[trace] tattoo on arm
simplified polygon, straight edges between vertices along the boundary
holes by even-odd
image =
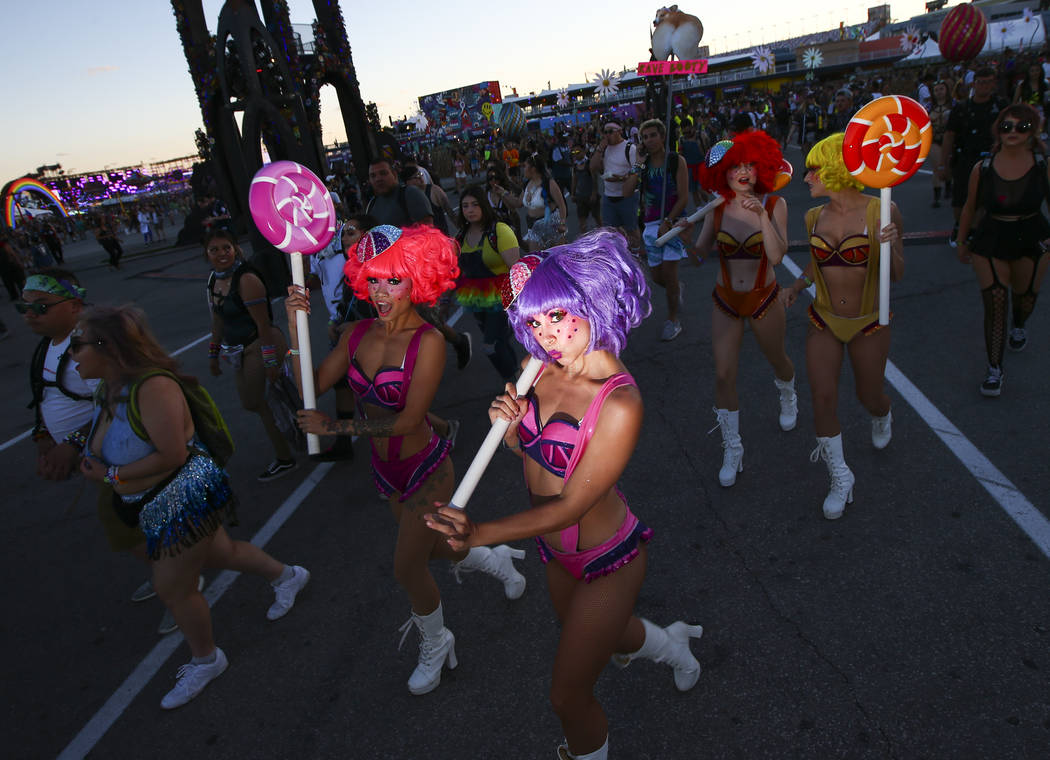
[[[391,437],[395,435],[396,415],[372,420],[366,419],[343,419],[327,420],[326,429],[328,433],[338,435],[352,435],[376,437]]]

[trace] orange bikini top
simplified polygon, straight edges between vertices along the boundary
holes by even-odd
[[[719,229],[716,238],[716,246],[723,257],[727,259],[740,259],[759,258],[764,255],[763,235],[761,231],[753,232],[746,240],[740,242],[731,234]]]
[[[818,266],[861,266],[867,264],[870,251],[868,234],[852,234],[845,237],[837,247],[831,245],[828,241],[818,234],[813,233],[809,236],[812,255]]]

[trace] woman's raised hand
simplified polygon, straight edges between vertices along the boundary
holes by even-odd
[[[296,311],[305,311],[309,316],[310,310],[310,292],[307,288],[293,284],[287,287],[288,294],[285,300],[285,308],[289,323],[294,323]]]
[[[523,417],[528,407],[528,402],[524,399],[517,398],[515,386],[508,382],[505,387],[505,393],[499,396],[493,401],[488,410],[491,424],[501,419],[510,422],[510,430],[515,429]]]
[[[471,548],[471,540],[477,530],[476,525],[468,518],[465,510],[453,508],[441,502],[435,502],[436,512],[423,514],[423,517],[427,527],[445,536],[448,544],[455,552]]]

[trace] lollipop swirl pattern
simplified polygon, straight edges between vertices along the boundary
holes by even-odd
[[[902,96],[886,96],[875,100],[863,107],[850,121],[845,131],[843,146],[843,160],[848,171],[867,187],[882,188],[897,185],[912,176],[924,162],[929,152],[933,136],[929,116],[923,107],[913,99]]]
[[[335,230],[335,209],[330,193],[321,180],[307,168],[293,161],[281,160],[264,166],[258,171],[252,181],[249,193],[249,207],[257,227],[267,241],[282,251],[291,253],[311,254],[323,249],[333,237]]]

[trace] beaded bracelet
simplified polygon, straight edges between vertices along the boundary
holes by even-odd
[[[63,442],[72,446],[77,449],[83,449],[87,443],[87,437],[83,432],[76,430],[67,435],[64,439]]]
[[[119,466],[113,465],[108,468],[106,473],[103,478],[103,482],[112,486],[121,484],[122,482],[119,476]]]
[[[209,345],[208,355],[210,359],[214,358],[218,358],[220,354],[220,344],[214,342],[210,342]]]
[[[276,345],[262,345],[260,346],[264,366],[268,368],[274,368],[279,366],[276,353]]]
[[[811,278],[803,274],[800,278],[805,284],[807,288],[811,286],[815,283]]]

